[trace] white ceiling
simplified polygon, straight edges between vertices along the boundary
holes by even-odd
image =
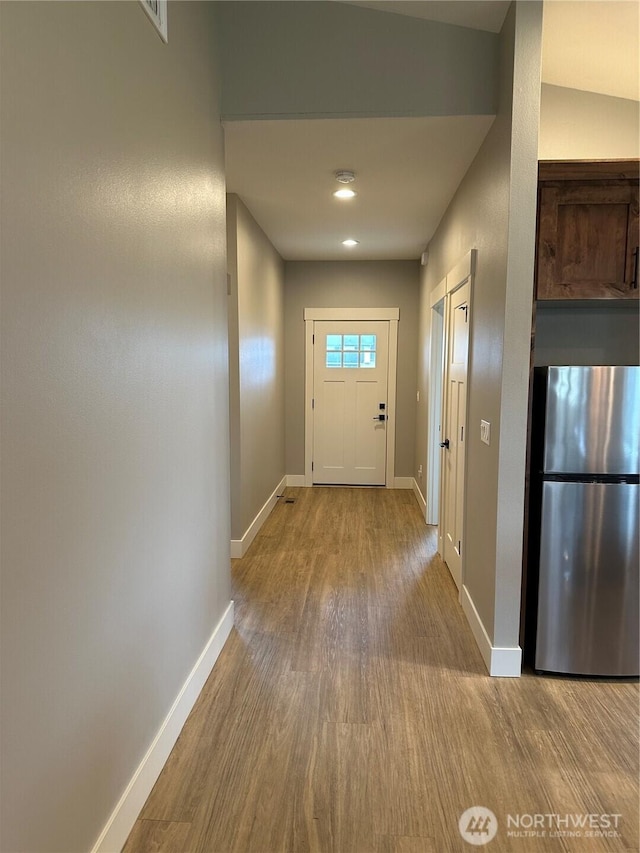
[[[491,125],[491,116],[421,118],[226,122],[227,189],[241,197],[283,258],[290,260],[389,259],[418,258],[432,236],[450,200]],[[543,82],[639,100],[639,3],[635,0],[547,0],[543,9]],[[509,3],[459,0],[380,0],[355,5],[498,32]],[[330,195],[337,186],[332,175],[338,169],[355,170],[357,198],[341,203]],[[348,236],[361,240],[358,246],[348,250],[339,242]]]
[[[419,257],[493,121],[493,116],[390,119],[263,121],[230,122],[225,125],[228,189],[241,197],[283,257],[289,260],[354,258],[395,259]],[[333,177],[337,169],[355,169],[356,179],[351,186],[358,196],[348,201],[334,199],[332,192],[340,187]],[[348,236],[360,240],[360,246],[348,251],[340,243]]]
[[[371,0],[367,2],[359,0],[341,0],[350,4],[379,10],[471,28],[496,32],[500,31],[509,6],[509,0],[429,0],[425,3],[418,0]]]
[[[640,101],[640,3],[636,0],[591,0],[580,2],[576,0],[547,0],[543,7],[542,80],[546,83]]]

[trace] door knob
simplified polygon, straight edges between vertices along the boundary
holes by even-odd
[[[385,414],[381,414],[379,415],[374,417],[373,420],[376,421],[380,421],[384,422],[386,420],[386,416]]]
[[[449,449],[449,439],[445,439],[444,441],[440,443],[440,447],[443,448]]]

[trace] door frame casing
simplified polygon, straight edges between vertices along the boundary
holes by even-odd
[[[444,297],[445,301],[444,324],[444,351],[442,388],[440,404],[441,412],[442,436],[448,427],[446,423],[447,412],[448,374],[449,320],[451,295],[468,282],[469,286],[469,337],[467,355],[467,371],[465,417],[464,429],[468,441],[469,431],[468,421],[469,415],[469,377],[471,366],[474,315],[473,306],[473,284],[477,261],[477,249],[472,249],[459,261],[433,293],[431,304],[432,310]],[[461,572],[460,597],[464,586],[465,576],[466,549],[464,539],[466,528],[468,454],[465,447],[463,474],[464,491],[462,516],[463,546],[461,550]],[[444,560],[444,480],[445,472],[441,464],[439,482],[438,543],[439,552]]]
[[[389,321],[388,371],[385,488],[394,488],[395,472],[395,439],[398,325],[399,317],[399,308],[304,308],[305,334],[305,486],[313,486],[313,404],[314,384],[313,365],[314,349],[313,338],[315,321]]]
[[[440,479],[441,459],[441,451],[439,447],[443,417],[442,407],[444,403],[443,384],[445,377],[445,355],[447,307],[445,278],[431,294],[430,305],[430,339],[429,396],[427,446],[427,477],[425,518],[427,524],[439,526],[440,513],[441,483]],[[440,549],[442,544],[439,540],[438,545]]]

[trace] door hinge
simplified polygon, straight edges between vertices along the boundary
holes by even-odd
[[[316,344],[315,343],[315,334],[312,334],[312,345]]]
[[[458,544],[458,554],[461,555],[461,542],[459,539]]]
[[[315,400],[316,399],[312,398],[312,409],[316,408],[315,407]]]
[[[464,430],[464,426],[461,426],[461,432],[460,441],[463,442],[464,438],[463,440]]]
[[[311,464],[312,472],[314,471],[314,464],[313,460]]]

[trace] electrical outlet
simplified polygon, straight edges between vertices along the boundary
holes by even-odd
[[[480,437],[482,442],[490,446],[490,423],[484,420],[481,420],[480,429]]]
[[[416,395],[417,399],[417,402],[421,401],[420,400],[420,393],[418,390]]]

